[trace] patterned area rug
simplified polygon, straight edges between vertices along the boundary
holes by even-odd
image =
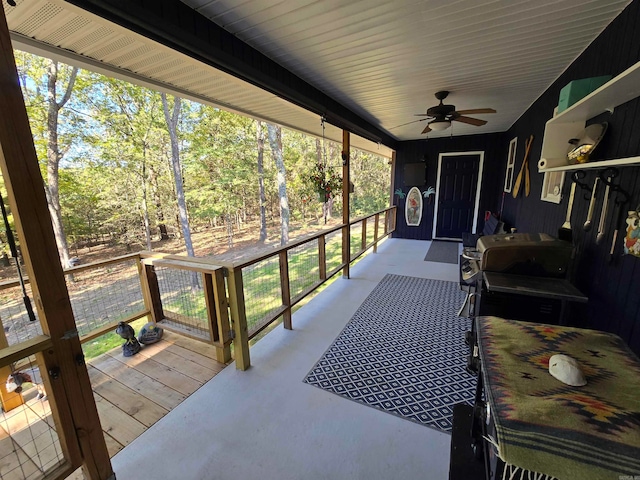
[[[456,316],[464,297],[457,283],[387,274],[359,308],[338,337],[305,378],[305,382],[344,397],[415,422],[451,433],[453,405],[461,402],[472,403],[475,390],[475,377],[465,371],[465,356],[469,350],[463,341],[470,320]]]

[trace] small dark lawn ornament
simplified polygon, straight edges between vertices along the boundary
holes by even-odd
[[[127,357],[132,356],[139,352],[141,347],[140,344],[136,338],[134,329],[128,324],[124,322],[119,322],[115,332],[127,341],[122,345],[123,356]]]

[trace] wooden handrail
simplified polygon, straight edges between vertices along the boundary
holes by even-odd
[[[221,267],[230,268],[234,267],[234,263],[219,260],[214,257],[192,257],[185,255],[168,254],[154,251],[141,251],[136,255],[139,255],[141,259],[159,259],[198,264],[202,267],[206,267],[210,270],[215,270]]]
[[[63,270],[64,275],[69,275],[87,270],[93,269],[108,265],[125,262],[125,261],[139,257],[139,253],[133,253],[104,260],[102,260],[79,266],[67,268]],[[20,286],[19,279],[12,279],[0,282],[0,291],[10,288]],[[29,279],[25,276],[23,280],[25,284],[29,283]]]
[[[251,333],[251,338],[279,317],[284,315],[285,327],[291,328],[291,309],[300,301],[342,270],[352,261],[358,258],[372,245],[375,252],[379,241],[395,230],[394,213],[398,207],[392,206],[334,227],[326,229],[248,259],[235,262],[220,261],[214,257],[193,257],[155,252],[142,251],[67,269],[63,272],[67,275],[135,259],[138,267],[146,310],[131,315],[123,321],[129,322],[150,314],[155,321],[160,321],[164,316],[156,279],[152,278],[155,266],[200,272],[205,276],[204,283],[207,287],[207,309],[215,308],[216,312],[210,312],[209,323],[217,328],[212,333],[212,340],[216,345],[227,349],[219,351],[220,357],[229,360],[228,340],[229,336],[227,311],[229,307],[233,324],[233,337],[237,368],[244,370],[250,366],[248,345],[249,335],[246,321],[244,288],[242,269],[273,257],[279,258],[282,305],[261,319],[258,331]],[[319,279],[310,286],[292,296],[289,284],[288,252],[297,247],[317,241],[319,267]],[[344,258],[338,266],[327,272],[325,245],[327,236],[338,231],[343,232],[358,223],[362,223],[361,249],[352,258],[348,239],[347,262]],[[80,341],[86,342],[115,328],[115,324],[109,324],[84,335]],[[375,218],[373,241],[367,244],[367,223],[370,218]],[[0,290],[20,286],[17,280],[0,282]],[[381,235],[379,225],[381,213],[384,219],[383,231]],[[224,279],[227,274],[228,298],[225,294]]]
[[[218,264],[229,268],[244,268],[271,257],[276,256],[282,251],[287,251],[301,245],[317,239],[321,236],[326,236],[332,233],[343,229],[346,225],[342,224],[328,229],[324,229],[317,233],[310,235],[289,243],[283,246],[280,246],[267,253],[260,254],[241,261],[233,262],[230,264],[226,262],[218,262]],[[396,207],[392,206],[354,220],[350,221],[348,225],[353,225],[381,213],[395,209]]]
[[[98,268],[104,266],[125,262],[125,261],[137,258],[140,255],[137,253],[132,253],[117,257],[115,257],[110,259],[98,261],[83,265],[81,265],[64,269],[64,274],[68,275],[81,272],[87,270]]]
[[[258,327],[250,332],[249,338],[252,338],[266,328],[280,316],[284,317],[285,328],[292,328],[290,316],[291,308],[343,269],[347,265],[344,261],[327,273],[324,237],[329,232],[343,229],[346,225],[341,225],[328,230],[324,230],[317,234],[310,236],[291,244],[279,248],[267,255],[262,255],[235,266],[236,270],[244,268],[246,264],[251,265],[265,259],[274,257],[278,254],[280,270],[280,284],[282,296],[282,304],[257,321]],[[283,268],[288,270],[287,251],[299,245],[312,242],[317,239],[318,243],[319,271],[319,278],[310,286],[292,297],[288,283],[289,271],[283,273]],[[394,230],[385,225],[381,236],[378,223],[382,212],[386,223],[389,217],[388,212],[393,211],[396,207],[394,206],[361,218],[350,223],[363,222],[374,216],[376,222],[374,229],[374,240],[367,244],[364,236],[361,245],[361,249],[348,262],[355,260],[365,253],[372,246],[376,248],[379,241],[390,234]],[[234,300],[238,303],[244,303],[244,298],[240,300]],[[362,235],[367,235],[365,227]],[[230,301],[234,301],[232,297],[230,292]]]
[[[0,367],[4,367],[24,358],[34,354],[48,349],[52,347],[53,343],[50,337],[45,335],[38,335],[23,342],[0,349]]]
[[[213,264],[206,262],[199,262],[187,261],[183,259],[178,260],[165,258],[143,258],[141,262],[145,265],[148,265],[156,267],[165,267],[205,273],[212,273],[224,267],[217,264]]]

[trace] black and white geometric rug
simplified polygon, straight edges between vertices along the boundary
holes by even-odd
[[[469,319],[457,317],[457,311],[465,298],[456,282],[443,281],[387,274],[366,299],[334,342],[305,378],[304,382],[358,402],[421,424],[451,433],[453,405],[462,402],[472,403],[475,391],[476,378],[465,371],[467,348],[464,342],[464,334],[469,326]]]

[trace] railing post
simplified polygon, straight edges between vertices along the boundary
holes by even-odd
[[[374,219],[375,217],[374,232],[374,238],[373,253],[377,253],[378,236],[379,232],[379,213],[376,213]]]
[[[203,273],[203,279],[205,300],[207,312],[209,330],[216,349],[216,361],[223,363],[228,363],[231,359],[230,345],[226,343],[229,339],[229,331],[228,306],[225,293],[224,278],[221,271],[217,270],[216,272],[210,273]]]
[[[229,295],[229,303],[232,325],[234,333],[234,353],[236,364],[236,368],[244,371],[250,367],[250,362],[248,332],[244,298],[242,269],[230,269],[227,283]]]
[[[156,323],[164,319],[164,315],[157,276],[154,267],[151,265],[146,265],[141,261],[140,257],[137,257],[137,264],[145,308],[150,311],[151,320]]]
[[[327,276],[326,253],[326,238],[324,234],[317,238],[318,244],[318,250],[319,272],[320,280],[326,280]]]
[[[389,227],[389,214],[390,210],[386,210],[384,214],[384,223],[383,232],[385,236],[387,234],[389,230],[388,225]]]
[[[361,250],[363,253],[366,249],[367,244],[366,240],[367,232],[367,218],[365,217],[362,221],[362,226],[361,230],[362,234],[361,243]]]
[[[281,293],[282,303],[285,308],[283,315],[283,320],[284,328],[291,330],[292,326],[291,306],[289,274],[288,263],[288,250],[283,250],[279,252],[280,281],[281,285]]]
[[[398,209],[396,205],[393,209],[392,215],[391,217],[392,231],[395,231],[396,227],[397,217],[397,213]]]

